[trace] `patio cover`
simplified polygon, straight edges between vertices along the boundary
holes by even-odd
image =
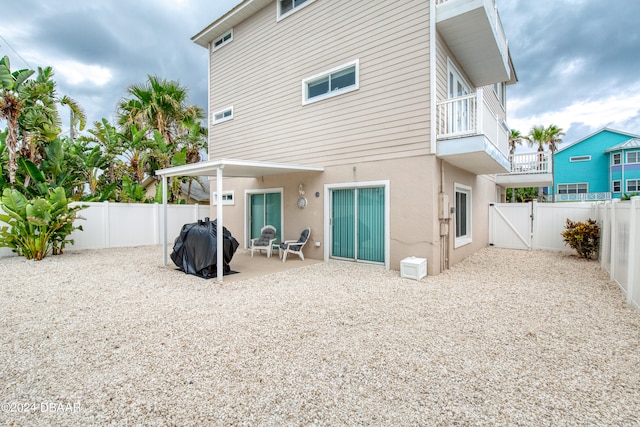
[[[319,167],[265,162],[225,159],[218,159],[175,167],[157,170],[156,175],[162,177],[163,202],[163,211],[164,219],[162,239],[163,249],[163,265],[167,265],[168,261],[167,236],[167,178],[177,176],[216,176],[217,195],[223,194],[223,178],[237,178],[241,177],[246,178],[301,172],[323,172],[325,168]],[[223,248],[223,203],[217,203],[217,248]],[[217,266],[223,265],[223,251],[217,251]],[[217,281],[223,281],[222,269],[217,268]]]

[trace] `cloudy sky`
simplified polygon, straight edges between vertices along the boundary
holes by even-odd
[[[67,95],[77,100],[87,112],[89,124],[105,117],[112,120],[117,104],[130,84],[143,82],[149,74],[178,81],[189,89],[190,103],[206,107],[207,81],[207,51],[189,39],[241,0],[21,0],[3,9],[0,25],[0,56],[9,55],[13,69],[53,66],[60,95]],[[566,131],[565,142],[570,143],[605,126],[640,135],[640,27],[637,21],[640,14],[640,0],[556,0],[552,2],[525,0],[497,0],[519,81],[508,89],[508,124],[525,135],[533,125],[556,124]]]

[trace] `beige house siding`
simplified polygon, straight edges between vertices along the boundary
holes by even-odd
[[[332,0],[322,0],[313,3],[277,23],[275,1],[234,28],[233,42],[211,53],[211,113],[230,106],[234,108],[234,120],[212,125],[210,129],[210,153],[219,159],[224,157],[328,166],[387,159],[402,158],[430,153],[429,64],[429,2],[408,1],[400,9],[395,2],[367,2],[364,10],[363,3]],[[302,79],[359,59],[359,90],[302,106]]]
[[[436,101],[448,99],[448,61],[452,62],[465,80],[470,81],[440,35],[435,31],[435,64],[430,63],[430,2],[411,0],[401,4],[387,0],[369,2],[329,0],[317,0],[280,21],[276,21],[276,1],[272,2],[233,28],[233,41],[210,53],[210,110],[212,114],[233,106],[233,119],[210,125],[210,157],[324,166],[323,173],[299,173],[250,179],[224,179],[223,188],[235,192],[234,204],[223,206],[225,225],[245,248],[248,244],[248,193],[257,190],[282,190],[283,218],[280,232],[284,239],[296,239],[304,227],[311,226],[311,242],[304,248],[305,256],[320,259],[330,258],[330,189],[388,182],[388,265],[392,269],[399,269],[401,260],[409,256],[427,258],[429,275],[438,273],[488,244],[488,203],[496,201],[497,193],[494,176],[478,176],[439,159],[432,153],[436,141],[431,141],[431,84],[435,84]],[[359,63],[359,89],[319,101],[303,104],[303,80],[354,61]],[[454,206],[456,183],[471,188],[471,242],[455,248],[455,214],[447,207],[448,219],[441,221],[438,209],[439,191],[447,194],[450,206]],[[483,88],[485,101],[500,118],[504,118],[504,111],[491,85]],[[298,189],[302,184],[309,204],[303,209],[297,208]],[[431,82],[431,64],[435,69],[435,81]]]
[[[277,176],[267,176],[257,179],[225,179],[223,184],[225,191],[234,190],[235,198],[234,205],[223,205],[224,225],[245,248],[248,242],[246,191],[261,189],[283,189],[283,239],[296,239],[304,227],[310,226],[312,230],[310,243],[304,247],[305,257],[323,259],[325,245],[330,244],[326,239],[328,223],[323,208],[330,203],[325,197],[325,186],[329,184],[360,184],[375,181],[389,181],[389,194],[390,254],[389,267],[396,270],[400,269],[400,261],[409,256],[428,258],[428,270],[430,275],[440,273],[440,247],[438,230],[437,203],[432,202],[437,199],[439,176],[438,160],[433,156],[427,155],[404,159],[397,159],[327,167],[323,173],[299,173]],[[301,209],[296,205],[299,185],[303,185],[308,203],[307,208]],[[211,216],[216,216],[216,206],[211,206]],[[210,185],[216,187],[215,178]],[[320,242],[320,247],[315,246],[314,242]]]

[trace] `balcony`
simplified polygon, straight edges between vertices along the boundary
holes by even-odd
[[[553,182],[553,177],[551,169],[551,152],[545,152],[542,153],[536,152],[534,153],[526,153],[509,156],[509,162],[510,164],[509,173],[505,174],[500,174],[496,176],[496,182],[500,185],[506,188],[539,187],[544,187],[551,186]]]
[[[555,195],[555,202],[570,201],[600,201],[611,200],[612,196],[611,192],[594,192],[590,193],[561,193]]]
[[[475,88],[499,82],[515,82],[515,75],[510,64],[507,39],[498,12],[495,0],[436,0],[436,28],[471,80]]]
[[[505,122],[494,112],[484,98],[483,89],[478,89],[476,93],[460,97],[445,100],[437,103],[437,156],[455,166],[478,175],[504,173],[510,171],[510,166],[508,158],[508,141],[509,129]]]

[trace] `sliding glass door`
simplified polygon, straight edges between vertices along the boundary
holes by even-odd
[[[331,257],[350,260],[377,263],[385,263],[385,187],[364,187],[362,188],[355,188],[335,189],[331,190]]]
[[[249,195],[249,225],[250,235],[248,239],[259,238],[261,229],[266,225],[271,225],[275,227],[277,232],[276,237],[278,242],[281,240],[282,226],[282,196],[281,192],[267,192],[263,193],[253,193]]]

